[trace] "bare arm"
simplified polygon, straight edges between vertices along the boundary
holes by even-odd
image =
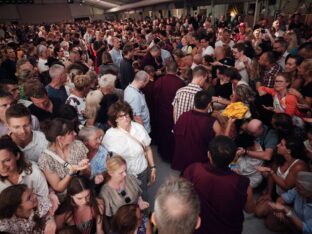
[[[100,213],[100,216],[96,217],[96,231],[97,229],[96,233],[99,234],[103,234],[105,233],[103,227],[103,222],[104,216],[103,218],[104,210],[104,201],[101,199],[97,199],[99,209]]]
[[[148,162],[148,164],[151,168],[150,183],[154,183],[156,179],[156,171],[155,164],[153,156],[152,150],[150,146],[147,146],[146,151],[146,158]]]
[[[267,161],[271,160],[273,153],[273,149],[269,148],[264,151],[249,151],[248,149],[248,156],[259,159]]]
[[[44,172],[44,174],[48,182],[53,189],[57,192],[64,192],[68,186],[72,178],[70,175],[67,175],[62,179],[61,180],[57,173],[51,171],[47,169]]]
[[[255,211],[256,203],[253,196],[253,191],[251,187],[249,186],[247,190],[247,200],[245,204],[244,210],[248,213],[253,213]]]
[[[295,186],[297,173],[300,171],[309,171],[308,167],[306,165],[299,163],[298,163],[291,168],[288,175],[285,179],[283,179],[277,175],[276,174],[272,169],[270,173],[272,178],[276,184],[284,190],[286,191],[294,187]]]

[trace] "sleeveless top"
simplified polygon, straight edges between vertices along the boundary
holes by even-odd
[[[81,234],[96,234],[97,230],[96,229],[96,218],[93,218],[87,221],[79,223],[78,225],[75,218],[74,217],[74,221],[75,225],[79,230]]]
[[[295,163],[299,161],[299,159],[296,159],[288,168],[283,174],[281,171],[279,166],[277,169],[277,173],[276,171],[277,176],[278,176],[285,180],[288,175],[290,170]],[[279,196],[280,195],[285,192],[287,191],[285,191],[277,185],[276,186],[276,192]]]

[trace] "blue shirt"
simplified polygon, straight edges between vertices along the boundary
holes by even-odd
[[[113,62],[117,67],[118,65],[118,69],[120,67],[120,63],[123,57],[122,58],[122,54],[121,50],[118,50],[118,51],[114,48],[109,52],[112,58]]]
[[[94,178],[97,174],[104,173],[102,172],[106,171],[106,165],[107,155],[108,153],[106,149],[101,145],[99,148],[98,152],[96,154],[92,159],[90,163],[91,165],[91,177]]]
[[[308,203],[307,199],[298,194],[296,188],[294,188],[282,194],[282,197],[286,204],[293,204],[294,213],[295,213],[298,218],[300,218],[303,223],[303,228],[302,233],[305,234],[312,233],[312,203]]]
[[[151,132],[150,121],[150,117],[149,110],[147,106],[144,94],[138,89],[130,85],[128,85],[124,92],[124,101],[128,102],[131,107],[133,111],[133,115],[141,117],[143,121],[144,127],[149,134]]]
[[[68,97],[68,95],[67,94],[64,86],[62,86],[58,89],[56,89],[52,87],[49,85],[47,85],[46,88],[47,92],[49,97],[55,98],[60,100],[62,103],[63,104],[65,103]]]

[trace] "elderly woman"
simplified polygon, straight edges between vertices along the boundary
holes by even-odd
[[[43,233],[47,234],[49,233],[53,234],[56,230],[56,226],[55,222],[53,218],[49,213],[50,205],[46,200],[39,197],[29,188],[24,184],[17,184],[19,185],[14,185],[7,188],[0,193],[0,233],[15,233],[36,234]]]
[[[100,108],[100,104],[103,98],[103,95],[101,91],[99,90],[93,90],[88,93],[86,99],[86,103],[84,116],[86,117],[86,124],[87,126],[91,126],[95,125],[95,121],[97,116],[97,112]]]
[[[93,126],[89,126],[91,127],[83,127],[80,131],[78,137],[86,146],[88,149],[87,157],[90,161],[91,171],[91,177],[96,179],[95,180],[96,184],[101,183],[103,180],[103,174],[106,170],[106,162],[108,153],[104,146],[101,144],[104,136],[104,134],[103,130]]]
[[[79,172],[89,175],[89,161],[87,157],[88,150],[84,144],[80,141],[75,140],[76,138],[76,133],[74,130],[74,124],[70,121],[63,119],[57,118],[52,120],[46,131],[46,137],[50,144],[40,157],[38,161],[39,168],[42,170],[51,188],[56,191],[60,201],[63,201],[66,194],[66,190],[74,175],[75,175]]]
[[[125,102],[119,101],[111,105],[108,112],[109,120],[113,127],[108,130],[104,136],[103,143],[107,150],[114,153],[122,156],[127,162],[129,175],[136,175],[140,181],[141,179],[141,187],[143,191],[143,198],[145,198],[147,193],[148,171],[148,164],[151,170],[150,179],[150,183],[154,182],[156,178],[156,167],[154,162],[152,150],[150,146],[151,139],[143,126],[133,121],[133,113],[129,104]]]
[[[127,175],[127,164],[125,160],[120,156],[116,155],[107,160],[107,174],[108,180],[103,186],[100,193],[100,197],[104,199],[105,203],[105,214],[107,217],[111,217],[116,214],[117,210],[122,206],[126,204],[138,204],[141,210],[143,210],[149,207],[149,204],[142,199],[141,194],[141,190],[139,184],[139,182],[134,175]]]
[[[296,180],[296,187],[283,194],[277,199],[277,203],[269,203],[270,206],[274,213],[269,216],[266,220],[266,225],[270,230],[279,232],[304,233],[312,233],[312,221],[311,217],[312,213],[312,205],[311,201],[312,195],[312,172],[298,172]],[[292,204],[292,208],[288,206]]]

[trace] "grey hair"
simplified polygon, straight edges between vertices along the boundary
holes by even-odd
[[[59,64],[55,64],[51,66],[49,70],[49,74],[52,80],[53,79],[58,77],[65,71],[65,67]]]
[[[40,57],[41,56],[43,52],[47,51],[47,47],[44,45],[41,44],[37,46],[37,53]]]
[[[194,232],[199,215],[200,211],[200,203],[199,198],[193,186],[190,182],[183,178],[175,177],[171,177],[162,184],[158,190],[156,195],[154,208],[156,221],[158,229],[160,234],[169,233],[190,234]],[[171,199],[180,202],[178,206],[173,208],[170,204]]]
[[[79,140],[84,141],[82,142],[87,141],[88,141],[90,136],[95,132],[99,130],[101,130],[101,129],[94,126],[86,126],[82,128],[79,132],[78,136]]]
[[[98,83],[99,83],[100,88],[115,87],[116,76],[111,74],[106,74],[102,76],[101,76]]]
[[[138,71],[135,75],[134,80],[139,81],[146,81],[148,80],[148,76],[147,72],[143,71]]]
[[[96,117],[97,113],[100,108],[100,103],[103,98],[103,95],[101,91],[99,90],[94,90],[92,91],[91,91],[87,94],[85,108],[85,117],[88,119],[92,119]]]
[[[245,103],[250,103],[254,102],[256,94],[249,86],[242,84],[237,86],[235,91],[239,100]]]

